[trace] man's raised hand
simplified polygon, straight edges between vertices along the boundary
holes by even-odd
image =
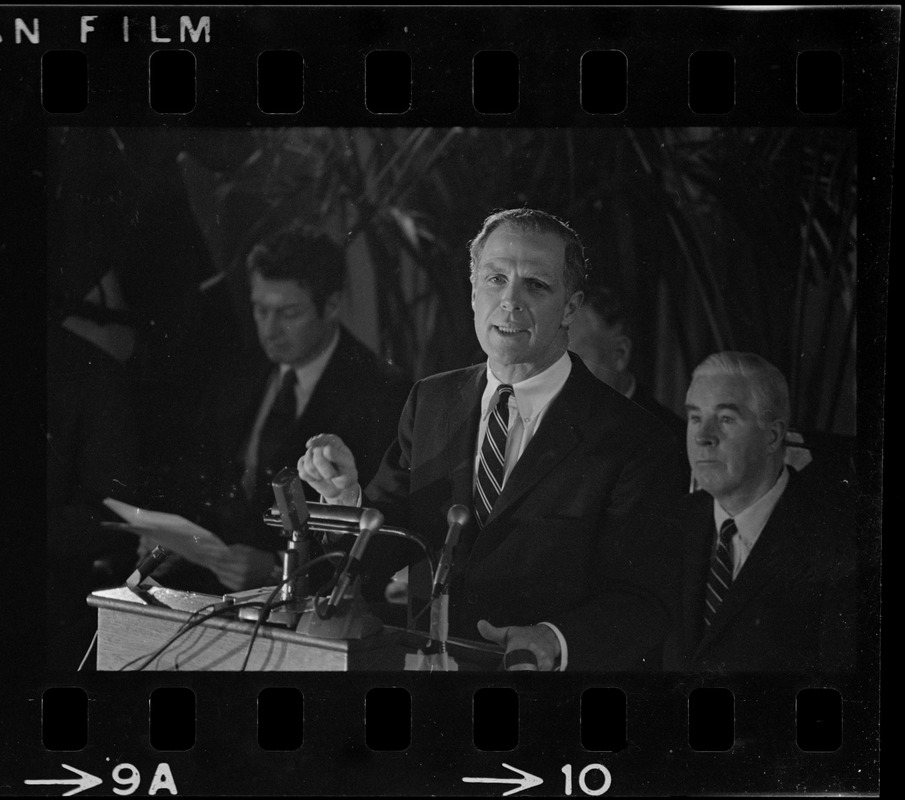
[[[300,477],[315,489],[329,504],[356,505],[360,494],[356,464],[352,452],[338,436],[331,434],[319,434],[308,440],[306,453],[298,460],[297,469]]]

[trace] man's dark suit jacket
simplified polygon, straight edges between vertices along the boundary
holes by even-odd
[[[668,671],[833,671],[854,668],[856,646],[856,547],[851,515],[836,507],[791,468],[789,483],[719,609],[712,627],[704,634],[703,611],[706,582],[715,535],[712,497],[703,490],[687,497],[679,517],[684,544],[683,576],[677,626],[666,642],[664,665]]]
[[[286,540],[279,531],[263,525],[263,513],[275,503],[271,486],[263,482],[250,502],[241,484],[246,446],[269,380],[276,368],[257,347],[254,353],[226,366],[207,391],[205,401],[198,404],[191,428],[193,439],[187,442],[171,465],[159,497],[150,500],[154,507],[184,515],[216,533],[228,544],[240,543],[275,552],[285,548]],[[291,429],[286,431],[285,443],[268,466],[275,473],[285,466],[294,467],[305,451],[306,440],[317,433],[336,433],[360,454],[361,475],[373,475],[394,435],[398,418],[411,383],[341,327],[338,345],[314,390],[305,409]],[[166,586],[216,594],[225,591],[211,571],[186,562],[168,562],[160,579]],[[312,591],[328,578],[333,568],[324,564],[324,569],[309,576]],[[320,498],[305,485],[307,499],[317,502]]]
[[[678,475],[678,490],[683,493],[688,491],[691,481],[691,474],[688,462],[685,440],[686,434],[686,421],[655,399],[651,391],[643,384],[636,382],[635,389],[630,399],[661,421],[673,434],[678,455],[678,459],[682,467],[681,471]]]
[[[678,551],[672,559],[668,531],[655,514],[665,476],[677,467],[667,433],[655,419],[595,377],[574,354],[571,374],[511,473],[483,531],[478,534],[473,521],[465,528],[450,592],[450,635],[480,640],[475,624],[483,617],[496,625],[533,625],[543,621],[557,625],[567,641],[569,670],[631,670],[658,662],[662,640],[668,630],[667,587],[678,571]],[[446,513],[453,503],[473,508],[473,477],[481,398],[486,385],[486,364],[425,378],[414,386],[400,420],[398,437],[386,455],[376,478],[365,491],[365,501],[383,509],[388,521],[423,535],[438,550],[446,535]],[[393,540],[372,539],[369,573],[379,582],[401,564],[392,558]]]
[[[684,443],[686,423],[684,419],[656,400],[652,392],[643,384],[636,382],[635,387],[631,400],[652,414],[660,420]]]
[[[344,328],[340,328],[339,343],[305,407],[292,429],[287,430],[282,446],[265,468],[274,474],[287,465],[293,468],[305,452],[307,439],[319,433],[335,433],[354,451],[361,479],[366,482],[375,474],[385,451],[394,437],[398,418],[411,385],[398,370],[382,360]],[[248,503],[241,485],[247,443],[264,394],[275,366],[261,356],[249,370],[234,369],[219,386],[211,419],[210,444],[217,473],[211,505],[219,515],[217,531],[227,543],[239,542],[272,549],[280,547],[279,533],[263,528],[262,513],[275,502],[269,483],[260,484],[252,501]],[[304,483],[308,501],[319,502],[319,495]]]

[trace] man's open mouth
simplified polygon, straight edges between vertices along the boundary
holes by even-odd
[[[526,332],[523,329],[510,326],[500,325],[495,325],[494,328],[502,335],[507,336],[511,336]]]

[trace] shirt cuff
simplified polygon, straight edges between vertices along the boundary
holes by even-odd
[[[354,486],[354,500],[351,496],[352,489],[346,491],[350,493],[348,498],[345,491],[331,499],[321,495],[320,500],[321,503],[331,505],[342,505],[354,507],[361,507],[362,501],[362,489],[359,483]]]
[[[548,622],[540,622],[539,625],[543,625],[551,629],[556,636],[560,646],[560,654],[558,666],[555,666],[553,671],[565,671],[568,661],[568,650],[566,642],[560,630],[554,625]]]

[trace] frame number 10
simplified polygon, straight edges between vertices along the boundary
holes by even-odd
[[[594,764],[586,765],[578,775],[577,781],[579,787],[584,794],[591,796],[599,796],[605,794],[611,786],[612,779],[609,770],[601,764]],[[572,795],[573,773],[572,764],[566,764],[561,770],[565,777],[565,793],[568,797]],[[602,777],[602,785],[595,788],[589,784],[589,777],[591,783],[596,785],[600,780],[596,774],[599,773]]]

